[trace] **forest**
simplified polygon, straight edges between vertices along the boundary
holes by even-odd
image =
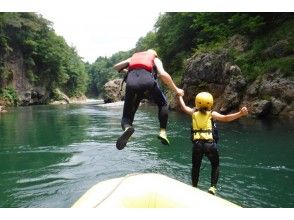
[[[81,57],[77,54],[76,50],[68,45],[63,37],[57,35],[52,27],[52,23],[41,16],[34,13],[0,13],[0,97],[10,103],[17,104],[18,97],[12,82],[16,77],[12,70],[11,63],[15,62],[15,59],[22,59],[24,73],[29,82],[33,86],[42,85],[44,84],[49,92],[49,96],[54,97],[54,92],[57,87],[70,96],[76,96],[86,93],[88,82],[88,75]]]
[[[270,70],[280,69],[287,75],[293,75],[294,63],[293,56],[289,56],[281,58],[273,56],[266,60],[261,55],[262,51],[279,40],[286,38],[289,42],[284,49],[289,54],[293,53],[293,38],[294,22],[292,13],[197,13],[187,12],[183,13],[171,12],[160,15],[153,29],[143,37],[138,40],[135,48],[128,51],[116,53],[109,58],[99,56],[93,64],[86,64],[90,78],[90,86],[88,91],[98,95],[101,91],[99,89],[108,80],[118,77],[117,73],[113,72],[112,65],[121,60],[129,57],[135,52],[152,48],[157,51],[165,66],[165,69],[170,73],[177,83],[181,83],[181,79],[184,73],[186,60],[200,53],[216,51],[227,47],[229,37],[236,35],[246,36],[249,41],[248,45],[250,45],[246,52],[241,52],[232,48],[229,49],[229,53],[232,58],[241,69],[245,77],[249,82],[254,80],[259,75],[261,75]]]
[[[135,52],[152,48],[156,50],[166,69],[174,79],[176,83],[180,85],[187,59],[204,52],[212,52],[227,48],[229,54],[238,66],[242,69],[242,73],[248,82],[252,82],[260,75],[273,70],[280,69],[287,76],[293,76],[293,20],[293,13],[219,13],[169,12],[160,14],[152,30],[138,40],[135,47],[127,51],[119,51],[109,57],[98,57],[94,63],[84,63],[74,48],[68,46],[63,37],[56,35],[51,22],[45,19],[40,15],[33,13],[0,13],[0,99],[8,100],[12,103],[17,104],[17,93],[12,85],[13,73],[9,64],[17,54],[22,54],[26,77],[32,85],[44,84],[49,92],[48,98],[54,98],[54,90],[59,89],[70,97],[78,96],[84,94],[90,97],[97,97],[101,96],[103,85],[111,79],[124,77],[113,70],[113,65],[118,62],[129,57]],[[265,59],[262,52],[279,40],[288,40],[283,49],[284,57],[270,55]],[[240,51],[230,47],[229,38],[235,35],[245,36],[248,41],[246,51]]]

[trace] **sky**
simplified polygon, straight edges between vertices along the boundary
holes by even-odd
[[[100,56],[110,56],[116,52],[129,50],[133,48],[140,37],[144,37],[148,32],[152,30],[160,14],[169,11],[179,12],[186,11],[202,12],[215,11],[293,11],[293,7],[286,7],[282,2],[289,0],[279,0],[279,5],[264,4],[258,5],[255,0],[190,0],[88,0],[0,0],[0,11],[27,11],[39,13],[45,18],[53,23],[53,27],[56,33],[64,37],[69,46],[75,47],[78,53],[84,61],[92,63]]]
[[[84,58],[84,61],[87,61],[91,63],[95,61],[98,56],[106,56],[108,57],[119,51],[126,51],[132,48],[134,48],[139,38],[145,36],[147,32],[152,31],[157,19],[159,15],[159,12],[140,13],[136,12],[128,13],[120,13],[105,11],[96,11],[98,12],[84,14],[82,17],[76,16],[76,12],[67,12],[66,15],[62,12],[50,11],[41,11],[40,13],[45,18],[53,22],[53,26],[57,34],[63,36],[69,45],[76,48],[80,56]]]

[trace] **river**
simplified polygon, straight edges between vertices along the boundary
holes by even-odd
[[[171,111],[169,117],[168,132],[171,142],[170,146],[162,145],[156,137],[158,130],[157,110],[155,106],[140,106],[135,118],[135,132],[125,149],[118,151],[115,146],[116,139],[121,133],[120,120],[123,106],[103,105],[100,101],[86,104],[47,106],[36,106],[9,108],[7,113],[0,115],[0,207],[71,207],[76,200],[91,187],[98,182],[112,178],[121,177],[131,173],[160,173],[191,185],[190,175],[191,163],[190,118],[182,113]],[[294,207],[294,163],[293,120],[258,120],[247,117],[230,123],[218,123],[220,135],[220,176],[218,186],[218,196],[244,207]],[[199,188],[206,191],[209,187],[210,177],[210,164],[205,157],[202,164],[199,182]]]

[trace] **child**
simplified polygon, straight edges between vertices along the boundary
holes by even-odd
[[[248,114],[248,111],[246,107],[241,108],[239,112],[227,115],[223,115],[215,111],[212,111],[211,109],[213,105],[213,98],[211,94],[207,92],[200,92],[195,98],[195,104],[196,108],[191,108],[186,106],[182,96],[178,96],[181,108],[184,112],[192,116],[192,140],[193,144],[192,159],[192,183],[193,187],[197,187],[202,158],[204,153],[210,161],[211,165],[211,186],[208,191],[211,194],[215,195],[216,191],[216,186],[218,181],[219,171],[219,156],[217,147],[215,141],[213,137],[213,121],[229,122],[239,118]]]

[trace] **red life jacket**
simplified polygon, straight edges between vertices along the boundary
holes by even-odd
[[[152,71],[154,64],[155,55],[151,53],[147,52],[140,52],[133,54],[133,55],[129,64],[128,70],[130,71],[136,69],[144,69],[150,72],[152,72]]]

